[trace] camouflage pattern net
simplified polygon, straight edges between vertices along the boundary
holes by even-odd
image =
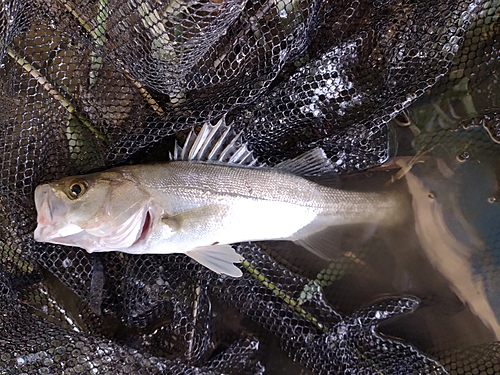
[[[38,184],[65,176],[127,163],[166,159],[173,134],[225,115],[263,161],[272,164],[317,146],[323,147],[341,173],[355,172],[379,165],[395,152],[390,123],[407,106],[410,116],[429,107],[429,122],[446,130],[449,118],[462,123],[483,123],[490,137],[499,142],[498,58],[500,47],[500,4],[496,1],[372,1],[110,0],[77,1],[61,0],[2,0],[0,7],[0,331],[0,374],[97,374],[251,374],[276,373],[357,374],[499,374],[499,345],[480,342],[466,349],[421,344],[418,340],[385,333],[395,317],[401,321],[421,305],[432,304],[432,297],[404,295],[388,281],[364,293],[362,286],[371,284],[370,269],[378,258],[391,263],[383,243],[375,250],[361,249],[328,266],[290,244],[240,244],[237,250],[245,257],[243,278],[237,280],[216,275],[182,255],[137,256],[115,253],[90,255],[81,249],[35,243],[32,234],[37,222],[32,193]],[[416,138],[417,149],[431,148],[436,137]]]

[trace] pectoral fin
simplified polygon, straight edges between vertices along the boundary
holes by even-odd
[[[228,206],[218,205],[207,205],[182,212],[172,216],[166,216],[162,217],[162,222],[169,227],[172,232],[190,232],[194,236],[210,230],[214,230],[214,228],[219,226],[219,219],[225,215],[228,209]]]
[[[228,207],[221,205],[209,205],[196,208],[171,216],[162,218],[162,222],[178,237],[178,241],[185,243],[211,243],[213,239],[212,233],[216,232],[220,228],[221,222],[220,218],[226,214]],[[232,263],[240,263],[243,259],[231,246],[227,245],[212,244],[214,245],[200,246],[187,251],[186,254],[201,264],[217,273],[222,273],[234,277],[241,277],[243,272]]]
[[[196,248],[187,252],[186,254],[201,264],[213,271],[219,274],[225,274],[236,278],[242,276],[241,270],[232,263],[240,263],[244,258],[236,252],[230,245],[211,245]]]

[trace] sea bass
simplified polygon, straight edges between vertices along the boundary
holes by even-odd
[[[260,165],[247,147],[225,122],[224,118],[215,125],[205,124],[197,136],[192,130],[182,148],[176,143],[170,162],[158,164],[122,166],[98,173],[64,178],[54,182],[38,186],[35,191],[35,203],[38,215],[34,238],[38,241],[80,247],[90,252],[118,251],[135,254],[155,254],[184,253],[215,272],[237,277],[242,275],[241,270],[233,264],[243,260],[229,244],[248,241],[291,240],[325,259],[328,245],[327,227],[347,224],[391,222],[399,216],[400,205],[394,195],[344,191],[315,182],[319,176],[332,175],[333,166],[321,149],[314,149],[296,158],[271,167]]]

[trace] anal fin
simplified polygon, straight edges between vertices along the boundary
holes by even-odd
[[[374,235],[378,227],[377,223],[370,223],[366,224],[350,224],[335,226],[325,226],[319,230],[313,231],[306,227],[295,234],[292,240],[296,244],[303,247],[320,258],[330,261],[334,260],[341,256],[346,249],[344,249],[346,243],[351,244],[362,244],[370,240]]]
[[[242,276],[242,271],[233,264],[236,263],[240,263],[244,258],[236,252],[230,245],[211,245],[194,248],[185,253],[199,263],[213,271],[219,274],[225,274],[229,276],[237,278]]]
[[[299,235],[298,238],[293,240],[294,243],[306,249],[317,256],[327,261],[331,261],[337,257],[340,252],[342,237],[342,227],[330,227],[320,231],[305,235]]]

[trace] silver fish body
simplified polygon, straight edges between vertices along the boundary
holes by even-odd
[[[390,195],[344,191],[321,185],[290,172],[293,162],[280,168],[256,167],[215,162],[175,161],[161,164],[126,166],[83,176],[70,177],[36,187],[35,202],[38,213],[38,225],[34,234],[37,241],[82,247],[88,251],[118,251],[136,254],[148,254],[184,253],[217,272],[237,276],[242,273],[232,264],[242,259],[229,245],[236,242],[285,239],[294,241],[322,256],[322,252],[315,243],[314,238],[329,226],[358,223],[391,221],[399,209],[397,199]],[[314,157],[324,157],[322,151],[313,151]]]

